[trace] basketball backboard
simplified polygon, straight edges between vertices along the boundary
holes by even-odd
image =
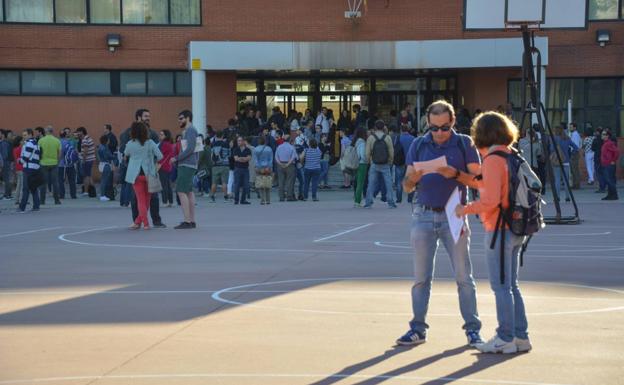
[[[587,0],[464,0],[464,29],[469,30],[501,30],[518,28],[522,25],[527,25],[531,28],[550,29],[587,29]]]

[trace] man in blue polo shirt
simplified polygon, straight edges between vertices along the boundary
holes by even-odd
[[[436,253],[439,241],[443,244],[450,258],[458,288],[461,314],[465,322],[463,326],[469,345],[473,347],[482,342],[480,335],[481,323],[478,315],[476,299],[476,290],[469,253],[470,228],[466,219],[460,239],[455,243],[450,231],[445,210],[445,206],[453,191],[458,188],[465,204],[467,193],[466,185],[476,187],[475,176],[480,174],[480,157],[470,137],[456,133],[453,128],[455,124],[455,115],[452,105],[444,101],[437,101],[429,106],[426,113],[429,132],[413,142],[406,156],[407,167],[403,187],[409,194],[418,184],[418,189],[411,230],[411,243],[414,249],[414,261],[415,283],[412,289],[412,303],[414,316],[410,323],[410,330],[397,340],[398,345],[417,345],[425,342],[428,326],[425,321],[429,302]],[[448,166],[438,170],[438,173],[423,175],[422,170],[417,171],[413,166],[413,162],[432,160],[445,155]]]

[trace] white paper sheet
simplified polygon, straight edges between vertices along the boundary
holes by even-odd
[[[438,168],[447,166],[446,157],[442,156],[433,160],[418,162],[413,162],[413,166],[415,170],[423,170],[423,175],[431,174],[432,173],[436,173]]]
[[[457,243],[461,235],[464,225],[464,220],[463,216],[459,217],[455,214],[455,210],[457,206],[461,204],[461,195],[458,189],[459,188],[455,188],[448,201],[445,207],[445,209],[447,216],[450,230],[455,243]]]

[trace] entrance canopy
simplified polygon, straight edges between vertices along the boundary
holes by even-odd
[[[439,69],[518,67],[522,65],[523,44],[521,38],[404,41],[302,42],[256,42],[196,41],[190,42],[189,55],[190,70],[263,70],[288,71],[368,69],[372,70]],[[536,44],[542,54],[542,65],[548,65],[548,37],[536,37]]]

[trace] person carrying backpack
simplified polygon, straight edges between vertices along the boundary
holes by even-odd
[[[76,165],[79,160],[79,155],[77,150],[65,131],[60,133],[61,150],[61,154],[59,162],[59,193],[60,199],[65,199],[65,183],[68,182],[70,195],[71,199],[76,199]]]
[[[387,128],[383,120],[377,120],[374,125],[374,133],[368,137],[366,144],[366,156],[370,164],[368,179],[368,188],[366,194],[366,199],[365,208],[371,208],[373,204],[374,191],[377,184],[377,178],[383,178],[387,194],[387,202],[389,208],[397,208],[393,198],[392,189],[391,167],[393,164],[394,152],[394,148],[392,140],[390,136],[386,134]]]
[[[518,284],[518,272],[522,253],[526,247],[525,238],[543,227],[540,207],[541,197],[541,183],[526,161],[511,147],[518,140],[518,128],[505,116],[496,112],[486,112],[478,117],[474,123],[472,130],[475,143],[484,159],[482,167],[482,179],[479,184],[480,200],[469,203],[465,206],[459,205],[455,211],[458,216],[478,214],[485,229],[485,244],[490,284],[496,298],[496,305],[498,324],[495,335],[487,342],[476,346],[481,353],[505,353],[528,352],[532,348],[528,333],[528,325],[524,303]]]

